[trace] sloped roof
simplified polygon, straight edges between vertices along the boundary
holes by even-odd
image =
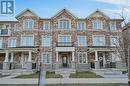
[[[18,18],[23,15],[23,14],[27,12],[31,12],[32,14],[38,18],[40,17],[30,9],[28,8],[22,11],[22,12],[17,15],[16,14],[16,18]]]
[[[52,17],[53,18],[57,17],[58,16],[64,12],[65,12],[74,18],[79,18],[77,17],[68,10],[64,8],[64,9],[61,10]]]
[[[98,9],[97,10],[90,14],[87,18],[93,17],[94,15],[94,14],[98,13],[102,16],[107,17],[105,18],[109,18],[106,14]]]

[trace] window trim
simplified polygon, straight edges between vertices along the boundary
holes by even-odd
[[[18,46],[17,45],[17,38],[15,37],[12,37],[8,38],[8,47],[11,47],[12,47],[12,46],[10,46],[10,39],[15,39],[16,41],[16,42],[15,46],[13,46],[14,47]]]
[[[71,20],[67,18],[60,18],[62,19],[58,19],[58,29],[63,30],[70,30],[71,28]],[[60,21],[62,20],[68,20],[69,22],[69,28],[60,28]]]
[[[43,21],[43,30],[50,30],[50,21]],[[45,29],[46,25],[45,27],[45,23],[48,23],[49,24],[48,29]]]
[[[87,37],[83,35],[77,35],[77,44],[79,47],[86,46],[87,46]],[[78,42],[78,38],[80,37],[85,37],[86,43],[85,41],[85,45],[79,45]]]
[[[78,21],[77,24],[77,30],[79,31],[86,30],[86,22],[84,21]],[[84,28],[80,28],[79,30],[79,23],[84,23]]]
[[[69,36],[70,42],[72,42],[71,36],[73,35],[70,34],[66,35],[68,34],[64,35],[60,34],[58,36],[58,42],[61,42],[60,39],[61,36]]]
[[[26,30],[32,30],[34,27],[34,20],[30,19],[27,19],[23,20],[23,29]],[[27,25],[25,25],[26,21],[31,21],[32,23],[32,27],[30,28],[28,23],[28,27],[24,27]]]
[[[92,39],[92,44],[93,46],[97,46],[97,45],[94,45],[93,39],[94,40],[94,37],[101,37],[102,36],[104,40],[104,45],[101,46],[105,46],[106,45],[106,39],[105,39],[105,35],[93,35],[92,37],[93,37]],[[99,45],[98,46],[99,46]]]
[[[112,36],[111,34],[110,39],[110,46],[113,47],[118,47],[119,46],[119,42],[118,40],[118,45],[117,46],[113,45],[112,46],[111,39],[112,37],[116,38],[115,37],[118,39],[120,38],[117,36]]]
[[[44,65],[45,64],[51,64],[52,63],[51,58],[52,60],[52,52],[45,52],[41,53],[41,58],[42,56],[41,61]],[[49,56],[49,63],[43,63],[43,55],[45,54],[49,54],[50,58]]]
[[[96,19],[97,20],[92,20],[92,29],[95,30],[103,30],[103,26],[104,24],[102,20]],[[94,22],[98,23],[97,24],[97,27],[96,25],[97,28],[94,28]],[[98,24],[99,21],[101,24],[101,28],[98,27],[99,22]]]
[[[114,32],[118,30],[117,29],[116,21],[110,21],[109,25],[110,29],[110,31]],[[111,27],[112,24],[110,23],[114,23],[115,28],[113,30]]]
[[[88,59],[87,52],[79,52],[77,53],[78,55],[77,54],[78,58],[78,64],[86,64],[88,63]],[[86,61],[87,62],[83,63],[83,54],[87,55],[86,56]],[[80,63],[79,59],[80,60],[79,58],[79,54],[81,53],[82,55],[82,63]]]
[[[41,46],[44,47],[51,47],[52,45],[52,36],[50,35],[42,35],[42,37],[40,38],[42,38],[41,42]],[[46,37],[50,37],[51,41],[50,39],[50,46],[46,46],[43,44],[43,40],[44,36],[46,39]]]
[[[27,37],[27,36],[32,36],[33,37],[33,46],[35,46],[35,39],[34,39],[34,35],[21,35],[21,43],[20,43],[20,46],[25,46],[25,45],[22,45],[22,37],[25,36]],[[27,46],[27,45],[26,45]]]

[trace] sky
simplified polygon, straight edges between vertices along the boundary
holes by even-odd
[[[58,12],[64,8],[68,9],[71,13],[80,18],[86,18],[88,16],[97,9],[99,9],[104,12],[109,16],[113,18],[119,18],[122,10],[123,10],[124,15],[128,17],[129,15],[130,17],[130,0],[15,0],[15,15],[16,15],[25,9],[28,8],[32,9],[36,14],[43,18],[49,18],[53,16]],[[1,17],[0,15],[1,19],[3,16]]]

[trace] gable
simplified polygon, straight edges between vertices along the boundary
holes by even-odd
[[[97,10],[89,16],[88,17],[88,18],[93,17],[101,17],[110,18],[102,12],[98,10]]]
[[[78,18],[66,9],[62,9],[64,10],[59,11],[57,14],[52,17],[53,18],[55,18],[61,16],[70,16],[74,18]]]
[[[16,16],[16,18],[19,18],[23,16],[37,16],[35,17],[40,18],[36,15],[38,14],[36,14],[32,11],[29,9],[27,9],[23,11]]]

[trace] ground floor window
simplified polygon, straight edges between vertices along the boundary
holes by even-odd
[[[51,59],[51,54],[49,53],[44,53],[42,56],[42,62],[45,64],[49,64]]]
[[[78,62],[81,63],[86,63],[87,61],[87,56],[86,52],[78,52]]]

